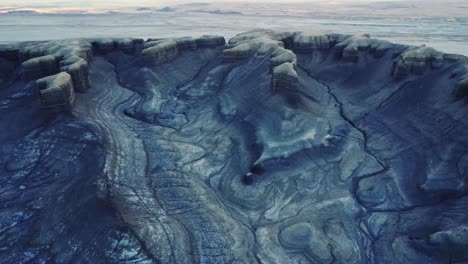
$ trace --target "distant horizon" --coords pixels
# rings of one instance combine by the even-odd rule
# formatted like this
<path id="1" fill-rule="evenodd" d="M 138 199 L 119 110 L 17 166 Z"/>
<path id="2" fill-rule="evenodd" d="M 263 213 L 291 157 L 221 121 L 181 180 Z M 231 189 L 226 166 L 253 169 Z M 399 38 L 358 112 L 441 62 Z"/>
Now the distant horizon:
<path id="1" fill-rule="evenodd" d="M 210 0 L 200 1 L 178 0 L 171 1 L 165 0 L 138 0 L 134 1 L 124 0 L 104 0 L 96 2 L 95 0 L 78 0 L 71 3 L 68 1 L 55 1 L 27 0 L 1 0 L 0 7 L 29 7 L 33 8 L 52 7 L 77 8 L 81 7 L 86 8 L 106 8 L 129 7 L 136 7 L 140 6 L 145 7 L 150 7 L 168 5 L 170 6 L 174 5 L 196 3 L 208 3 L 213 4 L 226 2 L 233 3 L 275 3 L 279 4 L 300 3 L 308 4 L 306 3 L 337 4 L 344 3 L 349 4 L 358 3 L 407 2 L 429 2 L 420 0 L 413 1 L 395 0 L 335 0 L 331 1 L 319 0 L 250 0 L 252 1 L 244 0 Z M 441 0 L 431 0 L 431 2 L 445 2 Z"/>
<path id="2" fill-rule="evenodd" d="M 453 0 L 448 3 L 442 0 L 343 0 L 328 1 L 322 0 L 295 0 L 291 1 L 281 0 L 257 0 L 253 1 L 231 0 L 216 0 L 198 1 L 178 0 L 174 1 L 160 0 L 138 0 L 134 1 L 124 0 L 113 1 L 109 0 L 96 1 L 92 0 L 79 0 L 75 1 L 53 0 L 44 1 L 34 0 L 2 0 L 0 4 L 0 14 L 15 13 L 29 14 L 34 12 L 44 14 L 93 14 L 126 13 L 156 12 L 165 7 L 170 7 L 175 9 L 161 10 L 175 13 L 201 12 L 221 15 L 228 14 L 283 16 L 303 17 L 312 15 L 316 17 L 320 16 L 327 17 L 377 17 L 397 20 L 402 18 L 413 19 L 428 17 L 437 17 L 447 19 L 460 19 L 464 20 L 467 18 L 468 2 L 460 0 Z M 207 5 L 193 5 L 197 3 Z"/>

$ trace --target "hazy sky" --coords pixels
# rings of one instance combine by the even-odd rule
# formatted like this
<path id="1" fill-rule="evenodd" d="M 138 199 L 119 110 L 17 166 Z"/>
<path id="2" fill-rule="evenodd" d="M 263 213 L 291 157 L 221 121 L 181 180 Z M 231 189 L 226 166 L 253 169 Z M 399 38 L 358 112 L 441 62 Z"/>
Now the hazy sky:
<path id="1" fill-rule="evenodd" d="M 264 2 L 268 3 L 275 2 L 280 2 L 284 3 L 293 2 L 333 2 L 338 3 L 343 2 L 350 3 L 357 2 L 355 3 L 370 2 L 400 2 L 404 0 L 335 0 L 331 1 L 319 0 L 195 0 L 191 1 L 187 0 L 115 0 L 60 0 L 0 0 L 0 6 L 44 6 L 53 7 L 51 6 L 59 7 L 77 7 L 81 6 L 86 7 L 107 7 L 130 6 L 147 6 L 175 4 L 193 2 Z"/>

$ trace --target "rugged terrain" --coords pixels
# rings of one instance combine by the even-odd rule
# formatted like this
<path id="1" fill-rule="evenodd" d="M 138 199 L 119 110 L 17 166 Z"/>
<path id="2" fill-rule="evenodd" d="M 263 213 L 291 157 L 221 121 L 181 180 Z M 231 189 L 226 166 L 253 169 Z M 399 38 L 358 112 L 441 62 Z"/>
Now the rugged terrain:
<path id="1" fill-rule="evenodd" d="M 468 59 L 464 56 L 445 54 L 431 48 L 401 45 L 371 38 L 367 35 L 316 34 L 263 31 L 254 31 L 238 35 L 227 42 L 221 37 L 158 39 L 90 39 L 21 43 L 0 47 L 0 243 L 0 263 L 410 263 L 466 263 L 468 259 L 468 136 Z"/>

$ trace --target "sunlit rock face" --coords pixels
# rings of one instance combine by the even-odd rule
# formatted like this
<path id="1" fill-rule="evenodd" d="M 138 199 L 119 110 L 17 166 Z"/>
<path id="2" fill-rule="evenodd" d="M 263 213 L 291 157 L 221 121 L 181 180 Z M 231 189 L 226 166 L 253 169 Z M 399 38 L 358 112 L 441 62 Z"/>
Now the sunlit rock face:
<path id="1" fill-rule="evenodd" d="M 0 236 L 0 263 L 7 263 L 322 263 L 462 263 L 468 261 L 468 136 L 468 58 L 444 54 L 427 47 L 411 47 L 374 39 L 369 36 L 254 31 L 238 35 L 226 44 L 223 37 L 156 39 L 105 39 L 23 43 L 0 47 Z M 40 92 L 48 90 L 57 95 L 74 95 L 67 107 L 49 107 Z"/>

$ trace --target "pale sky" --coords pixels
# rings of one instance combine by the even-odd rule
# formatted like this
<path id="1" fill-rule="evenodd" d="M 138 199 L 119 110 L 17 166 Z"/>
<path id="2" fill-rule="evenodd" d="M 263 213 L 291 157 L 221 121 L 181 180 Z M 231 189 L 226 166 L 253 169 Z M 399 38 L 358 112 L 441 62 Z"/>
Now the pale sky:
<path id="1" fill-rule="evenodd" d="M 351 3 L 376 2 L 400 2 L 405 0 L 335 0 L 331 1 L 319 0 L 192 0 L 194 1 L 186 0 L 110 0 L 59 0 L 0 0 L 0 6 L 33 6 L 40 7 L 38 6 L 57 7 L 101 7 L 106 8 L 113 7 L 136 6 L 148 6 L 171 5 L 194 2 L 208 2 L 212 3 L 221 2 L 263 2 L 268 3 L 275 2 L 279 3 L 298 2 L 306 2 L 310 3 L 319 2 Z"/>

